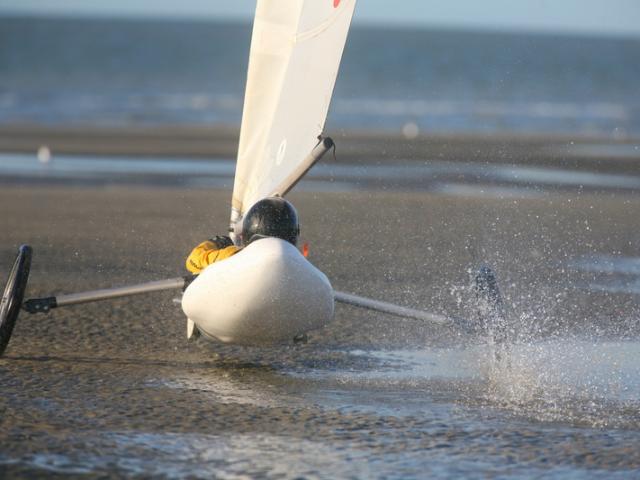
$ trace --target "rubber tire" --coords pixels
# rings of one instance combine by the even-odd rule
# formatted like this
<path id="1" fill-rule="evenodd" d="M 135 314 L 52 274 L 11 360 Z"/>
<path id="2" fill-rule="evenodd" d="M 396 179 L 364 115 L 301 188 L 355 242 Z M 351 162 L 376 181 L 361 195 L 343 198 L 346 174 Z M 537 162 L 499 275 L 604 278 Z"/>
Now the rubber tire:
<path id="1" fill-rule="evenodd" d="M 22 305 L 31 266 L 32 248 L 26 244 L 19 247 L 19 251 L 9 275 L 0 303 L 0 356 L 2 356 L 9 342 L 18 316 Z"/>
<path id="2" fill-rule="evenodd" d="M 476 296 L 476 301 L 478 309 L 478 319 L 480 324 L 480 328 L 483 333 L 492 335 L 496 344 L 505 343 L 507 334 L 504 309 L 502 299 L 495 274 L 491 268 L 485 265 L 479 269 L 474 279 L 474 288 Z"/>

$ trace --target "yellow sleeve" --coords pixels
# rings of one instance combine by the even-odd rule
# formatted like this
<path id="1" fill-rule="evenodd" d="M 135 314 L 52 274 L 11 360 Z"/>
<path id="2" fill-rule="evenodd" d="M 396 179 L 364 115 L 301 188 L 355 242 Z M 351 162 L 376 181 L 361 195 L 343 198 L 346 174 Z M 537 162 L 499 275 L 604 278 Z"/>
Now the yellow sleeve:
<path id="1" fill-rule="evenodd" d="M 231 256 L 237 252 L 240 249 L 234 245 L 229 246 L 222 249 L 217 249 L 215 244 L 208 240 L 195 247 L 186 260 L 186 269 L 192 273 L 198 274 L 209 265 L 215 262 L 223 260 Z"/>

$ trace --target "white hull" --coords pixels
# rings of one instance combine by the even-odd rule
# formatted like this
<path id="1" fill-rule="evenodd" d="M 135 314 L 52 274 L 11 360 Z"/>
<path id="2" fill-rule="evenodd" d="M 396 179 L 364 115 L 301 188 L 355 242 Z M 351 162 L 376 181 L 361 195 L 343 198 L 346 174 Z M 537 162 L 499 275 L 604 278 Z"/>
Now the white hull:
<path id="1" fill-rule="evenodd" d="M 280 239 L 270 238 L 256 241 L 232 257 L 208 266 L 185 291 L 182 300 L 183 311 L 202 333 L 224 342 L 244 344 L 267 344 L 291 342 L 298 335 L 323 327 L 332 320 L 334 309 L 333 289 L 326 276 L 305 259 L 293 245 Z"/>

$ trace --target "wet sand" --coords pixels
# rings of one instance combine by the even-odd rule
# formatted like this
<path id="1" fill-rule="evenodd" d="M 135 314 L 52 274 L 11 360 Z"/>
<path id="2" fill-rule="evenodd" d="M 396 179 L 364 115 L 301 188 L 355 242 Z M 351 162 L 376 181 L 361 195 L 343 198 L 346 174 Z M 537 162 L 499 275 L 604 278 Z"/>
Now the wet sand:
<path id="1" fill-rule="evenodd" d="M 185 319 L 168 292 L 64 308 L 43 316 L 22 314 L 0 367 L 0 473 L 11 477 L 49 475 L 208 477 L 333 478 L 340 477 L 385 478 L 518 476 L 559 477 L 567 476 L 624 477 L 640 472 L 640 411 L 637 376 L 625 377 L 608 364 L 600 344 L 629 341 L 632 348 L 619 362 L 624 367 L 638 359 L 633 347 L 640 337 L 640 304 L 634 287 L 640 276 L 634 265 L 640 255 L 640 195 L 633 191 L 538 190 L 539 195 L 503 196 L 403 191 L 401 186 L 334 193 L 302 186 L 290 196 L 302 218 L 303 240 L 310 244 L 310 260 L 326 273 L 336 289 L 425 309 L 474 317 L 468 271 L 486 262 L 496 269 L 510 316 L 524 345 L 535 345 L 540 373 L 492 365 L 482 353 L 463 361 L 473 349 L 483 349 L 487 339 L 339 305 L 333 325 L 312 335 L 307 345 L 260 349 L 187 341 Z M 183 259 L 194 244 L 224 229 L 229 213 L 229 190 L 139 186 L 57 186 L 21 184 L 3 186 L 0 192 L 0 272 L 4 278 L 19 243 L 31 243 L 35 253 L 27 296 L 57 294 L 172 277 L 183 274 Z M 573 369 L 575 385 L 568 385 L 563 365 L 570 359 L 617 377 L 616 385 Z M 522 348 L 520 362 L 530 364 L 533 357 Z M 463 365 L 472 373 L 457 377 Z M 556 381 L 541 373 L 558 373 Z"/>
<path id="2" fill-rule="evenodd" d="M 640 156 L 640 138 L 624 137 L 575 135 L 450 134 L 422 133 L 409 137 L 389 131 L 356 131 L 334 130 L 329 124 L 325 133 L 336 141 L 337 164 L 343 161 L 365 164 L 389 163 L 394 164 L 400 159 L 422 163 L 426 160 L 493 163 L 515 163 L 521 165 L 541 165 L 559 168 L 568 167 L 580 170 L 586 168 L 613 171 L 638 172 L 637 161 Z M 113 127 L 9 125 L 0 125 L 0 152 L 34 153 L 42 146 L 48 147 L 53 154 L 131 156 L 142 158 L 172 157 L 191 158 L 236 158 L 239 135 L 237 128 L 174 125 Z M 329 155 L 323 159 L 323 163 L 334 163 Z"/>

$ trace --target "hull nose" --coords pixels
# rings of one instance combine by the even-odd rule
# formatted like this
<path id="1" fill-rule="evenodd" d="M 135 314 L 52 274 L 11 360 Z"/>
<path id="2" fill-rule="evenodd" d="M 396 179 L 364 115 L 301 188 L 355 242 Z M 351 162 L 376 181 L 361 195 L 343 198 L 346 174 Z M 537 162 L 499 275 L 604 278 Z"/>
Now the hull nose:
<path id="1" fill-rule="evenodd" d="M 291 342 L 300 335 L 325 326 L 333 319 L 334 309 L 333 290 L 326 276 L 305 259 L 293 245 L 279 239 L 269 238 L 256 241 L 232 257 L 207 267 L 203 272 L 185 291 L 182 302 L 183 310 L 204 334 L 228 343 L 251 344 L 269 344 Z"/>

